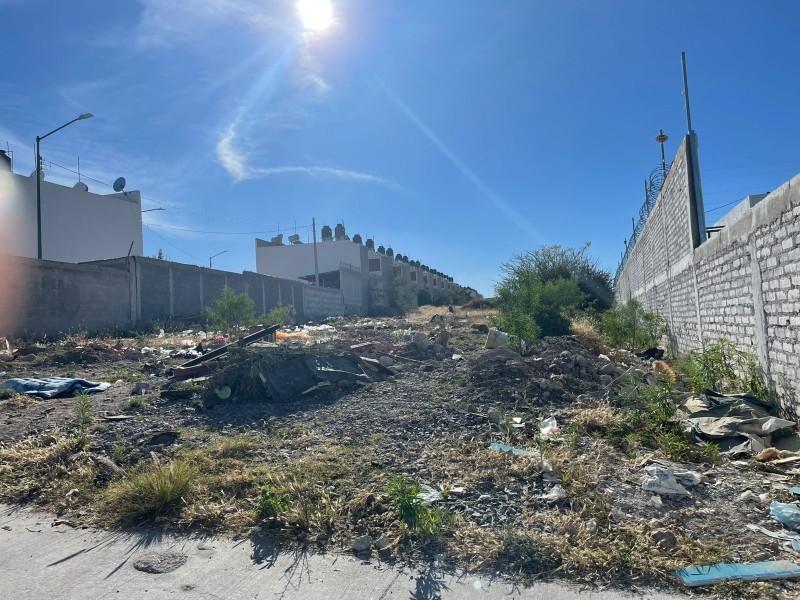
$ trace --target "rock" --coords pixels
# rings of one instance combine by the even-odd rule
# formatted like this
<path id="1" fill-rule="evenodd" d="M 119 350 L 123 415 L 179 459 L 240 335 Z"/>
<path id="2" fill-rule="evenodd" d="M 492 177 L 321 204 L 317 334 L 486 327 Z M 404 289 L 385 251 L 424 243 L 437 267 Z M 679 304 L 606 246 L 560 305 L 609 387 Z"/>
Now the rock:
<path id="1" fill-rule="evenodd" d="M 152 553 L 143 556 L 134 562 L 134 568 L 140 571 L 157 574 L 160 573 L 167 573 L 175 570 L 185 564 L 187 560 L 187 555 L 175 552 L 165 552 L 163 553 Z"/>
<path id="2" fill-rule="evenodd" d="M 608 362 L 612 361 L 611 360 L 607 355 L 603 354 L 599 354 L 598 357 L 598 359 Z"/>
<path id="3" fill-rule="evenodd" d="M 660 496 L 656 495 L 655 495 L 650 498 L 650 502 L 655 508 L 659 509 L 663 509 L 663 502 Z"/>
<path id="4" fill-rule="evenodd" d="M 430 340 L 426 334 L 421 332 L 416 332 L 412 338 L 412 342 L 416 348 L 420 352 L 426 352 L 430 344 Z"/>
<path id="5" fill-rule="evenodd" d="M 760 452 L 756 455 L 755 459 L 760 462 L 765 462 L 775 460 L 780 458 L 780 451 L 776 448 L 766 448 Z"/>
<path id="6" fill-rule="evenodd" d="M 600 368 L 599 372 L 604 375 L 611 375 L 615 373 L 616 372 L 616 368 L 614 364 L 609 362 L 605 364 Z"/>
<path id="7" fill-rule="evenodd" d="M 491 408 L 487 411 L 486 415 L 490 422 L 497 424 L 501 423 L 502 419 L 502 414 L 497 408 Z"/>
<path id="8" fill-rule="evenodd" d="M 390 367 L 394 365 L 395 361 L 392 357 L 384 355 L 379 358 L 379 362 L 385 367 Z"/>
<path id="9" fill-rule="evenodd" d="M 583 356 L 579 354 L 574 357 L 574 360 L 575 364 L 582 368 L 584 368 L 588 366 L 588 360 Z"/>
<path id="10" fill-rule="evenodd" d="M 132 395 L 140 395 L 148 393 L 151 391 L 151 387 L 149 383 L 145 382 L 138 382 L 135 383 L 131 392 Z"/>
<path id="11" fill-rule="evenodd" d="M 746 502 L 760 504 L 761 500 L 752 490 L 747 490 L 738 496 L 738 500 L 742 502 Z"/>
<path id="12" fill-rule="evenodd" d="M 610 375 L 601 375 L 600 378 L 600 383 L 603 385 L 608 385 L 612 383 L 613 379 L 614 378 Z"/>
<path id="13" fill-rule="evenodd" d="M 26 363 L 31 363 L 36 361 L 37 356 L 34 354 L 24 354 L 26 355 L 18 356 L 16 359 L 17 362 Z"/>
<path id="14" fill-rule="evenodd" d="M 353 540 L 352 545 L 352 549 L 354 553 L 359 553 L 369 551 L 372 545 L 372 538 L 368 535 L 363 535 Z"/>
<path id="15" fill-rule="evenodd" d="M 3 351 L 4 352 L 0 352 L 0 362 L 11 362 L 15 359 L 12 353 Z"/>
<path id="16" fill-rule="evenodd" d="M 381 551 L 386 549 L 394 543 L 391 538 L 384 534 L 382 534 L 375 543 L 375 546 L 377 550 Z"/>
<path id="17" fill-rule="evenodd" d="M 143 357 L 143 353 L 131 348 L 129 348 L 123 351 L 123 357 L 128 360 L 133 360 L 138 361 Z"/>
<path id="18" fill-rule="evenodd" d="M 669 529 L 657 529 L 651 533 L 651 538 L 660 549 L 665 550 L 673 550 L 677 545 L 677 538 Z"/>
<path id="19" fill-rule="evenodd" d="M 488 334 L 489 330 L 489 326 L 486 324 L 480 323 L 482 324 L 472 324 L 471 327 L 479 333 Z"/>

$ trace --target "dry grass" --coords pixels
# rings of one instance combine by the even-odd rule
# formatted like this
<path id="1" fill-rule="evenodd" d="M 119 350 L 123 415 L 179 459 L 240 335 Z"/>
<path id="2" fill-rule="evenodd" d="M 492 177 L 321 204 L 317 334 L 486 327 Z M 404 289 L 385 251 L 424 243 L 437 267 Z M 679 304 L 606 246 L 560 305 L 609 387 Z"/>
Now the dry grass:
<path id="1" fill-rule="evenodd" d="M 572 319 L 570 324 L 570 328 L 573 335 L 577 336 L 583 345 L 597 354 L 603 353 L 606 348 L 603 337 L 595 322 L 584 316 L 579 316 Z"/>
<path id="2" fill-rule="evenodd" d="M 105 508 L 118 520 L 125 523 L 135 523 L 175 512 L 186 502 L 196 485 L 198 473 L 194 466 L 185 461 L 173 461 L 167 464 L 150 463 L 133 473 L 129 477 L 110 486 L 107 492 L 108 503 Z"/>
<path id="3" fill-rule="evenodd" d="M 596 432 L 606 432 L 612 429 L 623 428 L 624 422 L 618 410 L 606 403 L 602 403 L 597 406 L 579 410 L 573 417 L 573 422 L 578 424 L 584 432 L 590 434 Z"/>

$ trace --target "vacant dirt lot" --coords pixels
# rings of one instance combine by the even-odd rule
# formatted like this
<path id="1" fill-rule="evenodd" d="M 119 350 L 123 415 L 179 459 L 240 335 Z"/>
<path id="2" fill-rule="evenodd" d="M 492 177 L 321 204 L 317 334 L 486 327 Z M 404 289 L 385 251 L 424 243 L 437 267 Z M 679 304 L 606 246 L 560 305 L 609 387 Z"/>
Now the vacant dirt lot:
<path id="1" fill-rule="evenodd" d="M 767 516 L 770 499 L 789 501 L 799 477 L 790 469 L 769 468 L 752 460 L 730 461 L 716 454 L 685 451 L 685 468 L 701 478 L 685 497 L 663 496 L 641 489 L 647 463 L 677 454 L 621 438 L 620 394 L 656 381 L 647 362 L 575 336 L 546 339 L 525 358 L 506 348 L 484 350 L 487 311 L 420 311 L 407 319 L 338 319 L 277 343 L 259 343 L 225 357 L 201 380 L 175 381 L 167 375 L 209 341 L 196 331 L 125 340 L 73 340 L 24 349 L 32 358 L 0 364 L 5 378 L 64 376 L 111 383 L 107 390 L 90 396 L 90 409 L 75 398 L 37 399 L 17 395 L 0 401 L 0 500 L 54 510 L 60 526 L 130 527 L 147 521 L 168 529 L 194 529 L 274 536 L 283 542 L 411 561 L 435 555 L 449 565 L 521 578 L 564 577 L 599 584 L 677 586 L 674 569 L 690 565 L 796 558 L 787 543 L 747 529 L 747 524 L 780 530 Z M 367 369 L 370 381 L 324 386 L 291 402 L 277 403 L 259 392 L 258 369 L 236 369 L 284 348 L 307 355 L 351 354 L 355 345 L 360 353 L 383 361 L 391 373 Z M 791 581 L 715 586 L 714 594 L 731 597 L 795 597 L 797 589 Z M 175 484 L 177 497 L 148 506 L 141 491 Z M 523 457 L 489 448 L 495 442 L 528 451 Z M 230 390 L 217 393 L 224 370 Z M 132 394 L 139 381 L 148 384 L 143 394 Z M 552 416 L 559 429 L 542 430 Z"/>

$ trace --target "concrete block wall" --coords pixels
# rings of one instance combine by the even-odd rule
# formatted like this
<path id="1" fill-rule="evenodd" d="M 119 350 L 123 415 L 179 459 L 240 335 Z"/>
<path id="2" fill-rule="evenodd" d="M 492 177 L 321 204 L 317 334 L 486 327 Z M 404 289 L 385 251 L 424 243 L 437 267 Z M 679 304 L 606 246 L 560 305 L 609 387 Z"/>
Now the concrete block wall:
<path id="1" fill-rule="evenodd" d="M 679 353 L 702 348 L 703 342 L 726 338 L 742 349 L 753 351 L 758 358 L 774 397 L 789 415 L 800 415 L 800 258 L 800 175 L 789 181 L 708 240 L 697 243 L 697 225 L 692 223 L 691 171 L 686 159 L 688 147 L 685 139 L 660 197 L 617 282 L 617 300 L 636 298 L 646 307 L 663 315 L 668 323 L 671 350 Z"/>
<path id="2" fill-rule="evenodd" d="M 2 285 L 0 304 L 0 336 L 55 336 L 61 333 L 86 330 L 95 331 L 127 325 L 131 320 L 131 304 L 132 300 L 128 272 L 123 269 L 109 269 L 90 264 L 76 264 L 47 261 L 4 255 L 0 255 L 0 270 Z"/>

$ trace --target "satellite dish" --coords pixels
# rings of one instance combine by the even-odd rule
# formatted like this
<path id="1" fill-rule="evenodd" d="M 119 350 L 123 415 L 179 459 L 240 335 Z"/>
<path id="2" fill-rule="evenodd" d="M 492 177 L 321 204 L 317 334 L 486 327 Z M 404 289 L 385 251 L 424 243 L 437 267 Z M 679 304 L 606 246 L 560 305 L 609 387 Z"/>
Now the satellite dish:
<path id="1" fill-rule="evenodd" d="M 125 189 L 126 181 L 124 177 L 118 177 L 113 184 L 113 188 L 115 192 L 121 192 Z"/>
<path id="2" fill-rule="evenodd" d="M 89 191 L 88 185 L 81 181 L 78 181 L 80 182 L 76 182 L 73 186 L 73 189 L 78 190 L 85 192 Z"/>

